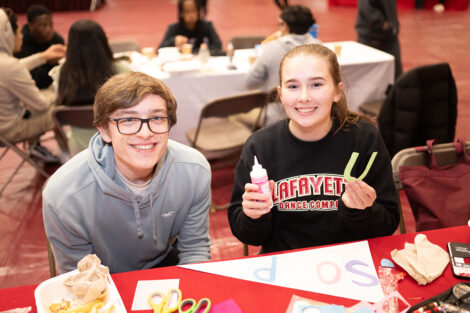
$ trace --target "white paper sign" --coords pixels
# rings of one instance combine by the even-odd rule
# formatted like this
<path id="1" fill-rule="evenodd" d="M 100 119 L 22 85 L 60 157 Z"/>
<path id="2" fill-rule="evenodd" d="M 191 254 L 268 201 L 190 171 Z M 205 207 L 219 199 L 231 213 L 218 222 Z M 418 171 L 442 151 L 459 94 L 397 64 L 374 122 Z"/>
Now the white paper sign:
<path id="1" fill-rule="evenodd" d="M 148 303 L 148 298 L 149 294 L 156 291 L 160 291 L 167 295 L 170 288 L 179 288 L 179 279 L 167 279 L 165 280 L 142 280 L 138 281 L 135 293 L 131 310 L 133 311 L 140 310 L 153 310 Z"/>
<path id="2" fill-rule="evenodd" d="M 246 280 L 320 293 L 347 298 L 372 302 L 376 302 L 382 299 L 384 295 L 379 282 L 367 241 L 359 242 L 309 250 L 252 258 L 196 264 L 182 265 L 184 268 Z"/>

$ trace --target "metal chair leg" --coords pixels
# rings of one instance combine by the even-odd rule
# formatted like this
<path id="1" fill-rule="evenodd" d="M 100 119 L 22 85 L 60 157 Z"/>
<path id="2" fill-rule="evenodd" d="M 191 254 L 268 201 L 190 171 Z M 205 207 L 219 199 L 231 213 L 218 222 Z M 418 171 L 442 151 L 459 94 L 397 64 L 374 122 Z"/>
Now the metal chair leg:
<path id="1" fill-rule="evenodd" d="M 244 256 L 248 256 L 249 252 L 248 250 L 248 246 L 247 244 L 243 244 L 243 254 Z"/>
<path id="2" fill-rule="evenodd" d="M 25 162 L 25 159 L 23 159 L 20 164 L 16 167 L 14 171 L 7 180 L 0 191 L 0 197 L 1 197 L 4 191 L 8 185 L 14 177 L 21 167 Z"/>
<path id="3" fill-rule="evenodd" d="M 28 151 L 26 154 L 24 151 L 17 147 L 15 143 L 11 143 L 2 137 L 0 137 L 0 142 L 5 148 L 0 157 L 0 161 L 10 149 L 22 158 L 20 164 L 18 165 L 2 187 L 0 191 L 0 198 L 8 185 L 12 180 L 24 163 L 27 162 L 46 178 L 50 176 L 48 173 L 31 158 L 31 153 L 29 149 L 31 149 L 31 143 L 28 148 L 27 147 Z M 25 144 L 25 141 L 22 143 Z"/>
<path id="4" fill-rule="evenodd" d="M 399 206 L 400 219 L 399 226 L 401 235 L 402 234 L 406 234 L 405 224 L 404 221 L 402 209 L 400 201 L 400 199 L 398 200 Z"/>
<path id="5" fill-rule="evenodd" d="M 51 246 L 49 240 L 47 240 L 48 257 L 49 261 L 49 265 L 50 275 L 51 277 L 55 277 L 57 275 L 56 271 L 56 267 L 55 260 Z"/>

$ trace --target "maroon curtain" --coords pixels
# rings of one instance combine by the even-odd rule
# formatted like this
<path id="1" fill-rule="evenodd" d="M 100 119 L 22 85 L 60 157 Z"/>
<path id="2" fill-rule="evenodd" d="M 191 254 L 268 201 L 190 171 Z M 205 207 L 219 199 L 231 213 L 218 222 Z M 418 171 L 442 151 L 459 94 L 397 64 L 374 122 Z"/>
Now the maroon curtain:
<path id="1" fill-rule="evenodd" d="M 52 11 L 60 11 L 83 10 L 90 10 L 91 0 L 3 0 L 1 2 L 1 6 L 10 8 L 17 14 L 21 13 L 25 13 L 28 7 L 33 4 L 40 4 L 44 5 Z M 103 4 L 106 1 L 101 0 L 99 4 Z"/>

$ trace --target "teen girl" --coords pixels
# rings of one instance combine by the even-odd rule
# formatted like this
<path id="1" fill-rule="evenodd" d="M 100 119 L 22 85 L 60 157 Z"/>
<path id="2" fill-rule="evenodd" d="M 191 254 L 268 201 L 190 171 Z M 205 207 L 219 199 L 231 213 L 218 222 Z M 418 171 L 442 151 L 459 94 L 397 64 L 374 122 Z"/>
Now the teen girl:
<path id="1" fill-rule="evenodd" d="M 297 46 L 288 52 L 281 61 L 279 74 L 280 80 L 278 92 L 288 118 L 256 132 L 247 141 L 236 169 L 233 193 L 228 213 L 229 221 L 233 234 L 241 241 L 247 244 L 262 246 L 261 252 L 270 252 L 363 239 L 380 236 L 391 235 L 397 228 L 399 221 L 398 199 L 393 180 L 390 158 L 379 133 L 374 125 L 358 114 L 348 110 L 339 66 L 335 53 L 321 44 Z M 253 165 L 254 155 L 267 171 L 275 199 L 257 192 L 258 186 L 250 183 L 250 172 Z M 369 171 L 362 180 L 347 182 L 344 173 L 353 152 L 360 153 L 351 172 L 352 177 L 360 177 L 373 155 L 377 152 Z"/>

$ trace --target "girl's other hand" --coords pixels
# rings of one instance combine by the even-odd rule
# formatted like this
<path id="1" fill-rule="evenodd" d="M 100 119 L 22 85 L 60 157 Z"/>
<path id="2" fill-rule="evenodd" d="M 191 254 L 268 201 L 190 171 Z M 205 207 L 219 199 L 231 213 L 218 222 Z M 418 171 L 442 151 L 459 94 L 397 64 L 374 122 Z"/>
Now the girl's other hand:
<path id="1" fill-rule="evenodd" d="M 342 199 L 345 205 L 350 208 L 358 209 L 363 210 L 368 207 L 372 206 L 373 203 L 377 197 L 375 189 L 370 186 L 366 183 L 362 181 L 356 181 L 354 182 L 350 182 L 346 183 L 346 188 L 344 194 L 342 195 Z"/>

